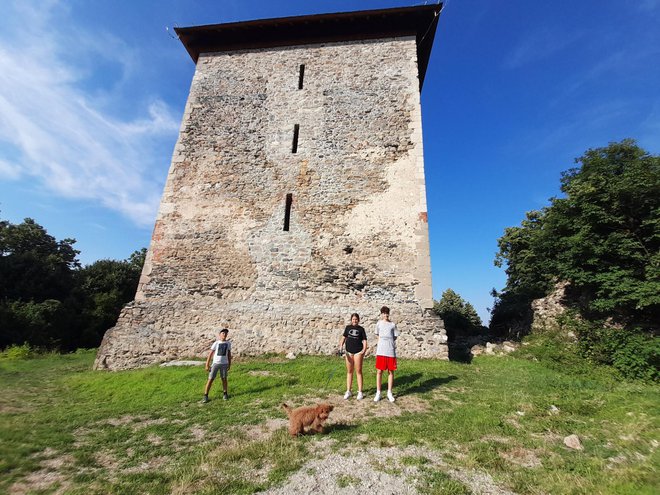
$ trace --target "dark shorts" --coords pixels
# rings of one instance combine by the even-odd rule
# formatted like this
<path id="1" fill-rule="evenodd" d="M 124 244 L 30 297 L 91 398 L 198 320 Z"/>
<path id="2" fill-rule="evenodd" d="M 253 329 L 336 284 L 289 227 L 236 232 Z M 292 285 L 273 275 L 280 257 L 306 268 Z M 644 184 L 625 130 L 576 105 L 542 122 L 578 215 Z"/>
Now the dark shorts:
<path id="1" fill-rule="evenodd" d="M 397 369 L 397 358 L 395 357 L 376 355 L 376 369 L 381 371 L 388 370 L 393 371 Z"/>
<path id="2" fill-rule="evenodd" d="M 226 379 L 227 377 L 229 365 L 227 364 L 213 364 L 209 373 L 208 379 L 215 379 L 219 371 L 221 379 Z"/>

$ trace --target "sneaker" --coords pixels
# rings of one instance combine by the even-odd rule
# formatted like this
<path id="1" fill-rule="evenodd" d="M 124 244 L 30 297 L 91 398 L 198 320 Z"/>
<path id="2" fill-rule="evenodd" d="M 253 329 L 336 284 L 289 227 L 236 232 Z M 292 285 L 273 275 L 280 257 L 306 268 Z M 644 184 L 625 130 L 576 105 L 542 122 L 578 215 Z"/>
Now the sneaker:
<path id="1" fill-rule="evenodd" d="M 395 399 L 393 395 L 390 391 L 389 392 L 388 390 L 387 397 L 390 402 L 395 402 Z"/>
<path id="2" fill-rule="evenodd" d="M 224 392 L 223 395 L 223 400 L 228 400 L 229 397 L 227 392 Z"/>
<path id="3" fill-rule="evenodd" d="M 352 395 L 351 391 L 347 390 L 346 393 L 345 393 L 343 398 L 346 400 L 348 400 Z"/>
<path id="4" fill-rule="evenodd" d="M 376 402 L 380 401 L 381 397 L 381 393 L 380 392 L 376 392 L 374 399 L 374 402 Z"/>
<path id="5" fill-rule="evenodd" d="M 362 392 L 360 390 L 357 395 L 357 400 L 362 400 L 364 396 Z"/>
<path id="6" fill-rule="evenodd" d="M 204 396 L 202 400 L 202 403 L 208 403 L 209 401 L 209 400 L 208 396 Z"/>

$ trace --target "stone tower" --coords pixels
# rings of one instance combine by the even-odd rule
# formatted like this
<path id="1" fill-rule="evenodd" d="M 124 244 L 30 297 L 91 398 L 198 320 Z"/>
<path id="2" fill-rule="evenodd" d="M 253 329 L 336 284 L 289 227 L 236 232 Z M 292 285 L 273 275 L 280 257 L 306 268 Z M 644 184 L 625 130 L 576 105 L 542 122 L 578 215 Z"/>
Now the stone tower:
<path id="1" fill-rule="evenodd" d="M 115 327 L 107 331 L 97 355 L 96 368 L 114 370 L 138 367 L 178 358 L 204 355 L 218 328 L 227 326 L 237 354 L 284 352 L 323 354 L 334 352 L 351 313 L 358 312 L 371 340 L 381 305 L 388 305 L 401 333 L 397 348 L 401 357 L 447 357 L 446 337 L 442 322 L 433 312 L 421 124 L 420 95 L 441 6 L 428 6 L 263 20 L 177 29 L 178 36 L 197 65 L 143 272 L 134 301 L 124 308 Z"/>

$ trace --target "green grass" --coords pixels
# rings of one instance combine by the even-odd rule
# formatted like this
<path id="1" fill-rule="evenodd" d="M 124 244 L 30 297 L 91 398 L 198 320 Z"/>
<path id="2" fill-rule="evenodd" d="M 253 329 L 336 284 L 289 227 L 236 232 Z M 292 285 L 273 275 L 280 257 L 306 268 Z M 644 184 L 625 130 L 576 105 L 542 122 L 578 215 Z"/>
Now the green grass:
<path id="1" fill-rule="evenodd" d="M 341 475 L 337 480 L 337 486 L 340 488 L 345 488 L 354 485 L 359 485 L 360 483 L 360 479 L 354 476 L 350 475 Z"/>
<path id="2" fill-rule="evenodd" d="M 255 439 L 249 431 L 274 418 L 285 418 L 279 405 L 285 400 L 297 405 L 314 396 L 339 399 L 345 376 L 341 361 L 328 357 L 303 357 L 290 361 L 275 357 L 237 360 L 230 374 L 230 401 L 217 400 L 220 382 L 214 384 L 209 405 L 199 404 L 206 373 L 200 368 L 152 368 L 116 373 L 90 371 L 94 353 L 89 351 L 66 355 L 52 355 L 30 359 L 0 359 L 0 494 L 45 474 L 54 477 L 53 484 L 31 489 L 40 493 L 53 493 L 59 485 L 67 493 L 252 493 L 283 482 L 291 474 L 302 467 L 317 438 L 290 439 L 283 428 Z M 563 370 L 540 361 L 511 357 L 478 357 L 470 364 L 401 360 L 394 391 L 401 398 L 414 396 L 430 405 L 425 412 L 405 412 L 396 418 L 373 417 L 356 424 L 330 428 L 327 437 L 344 446 L 361 434 L 366 446 L 420 445 L 439 453 L 450 468 L 486 472 L 502 486 L 521 494 L 559 493 L 566 494 L 651 494 L 660 483 L 658 476 L 659 386 L 623 381 L 605 370 L 587 367 Z M 465 494 L 471 490 L 440 470 L 428 468 L 423 458 L 403 457 L 401 466 L 419 466 L 424 493 Z M 563 445 L 563 437 L 575 433 L 580 437 L 585 450 L 573 452 Z M 366 370 L 367 392 L 373 393 L 374 377 Z M 355 481 L 348 476 L 337 483 L 350 485 Z M 557 415 L 548 411 L 553 404 L 560 409 Z"/>

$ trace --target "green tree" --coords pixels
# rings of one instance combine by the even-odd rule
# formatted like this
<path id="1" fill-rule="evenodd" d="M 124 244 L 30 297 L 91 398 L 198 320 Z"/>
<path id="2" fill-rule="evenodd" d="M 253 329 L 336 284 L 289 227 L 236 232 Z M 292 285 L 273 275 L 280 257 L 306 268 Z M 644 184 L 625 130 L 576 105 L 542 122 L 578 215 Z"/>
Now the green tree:
<path id="1" fill-rule="evenodd" d="M 561 179 L 561 190 L 566 196 L 562 198 L 551 198 L 551 205 L 539 211 L 529 212 L 520 227 L 507 228 L 498 242 L 499 250 L 494 264 L 506 267 L 507 283 L 495 305 L 494 320 L 507 313 L 523 315 L 525 306 L 533 299 L 546 295 L 557 280 L 569 281 L 577 305 L 584 315 L 597 318 L 612 317 L 621 322 L 657 322 L 660 315 L 660 156 L 651 156 L 629 139 L 603 148 L 591 149 L 577 160 L 580 166 L 564 172 Z"/>
<path id="2" fill-rule="evenodd" d="M 0 299 L 41 302 L 47 299 L 61 299 L 69 294 L 73 286 L 72 270 L 80 266 L 76 256 L 80 253 L 72 247 L 76 239 L 66 239 L 59 241 L 47 233 L 45 229 L 30 218 L 26 218 L 21 224 L 12 224 L 6 221 L 0 222 Z"/>
<path id="3" fill-rule="evenodd" d="M 133 299 L 146 254 L 146 249 L 134 252 L 126 261 L 102 260 L 81 269 L 77 256 L 79 252 L 72 247 L 76 240 L 68 239 L 58 241 L 33 220 L 28 218 L 16 225 L 4 220 L 0 220 L 0 349 L 12 344 L 26 343 L 39 348 L 73 350 L 79 347 L 94 347 L 99 344 L 104 332 L 114 324 L 123 305 Z"/>
<path id="4" fill-rule="evenodd" d="M 123 306 L 134 298 L 146 253 L 146 248 L 133 253 L 127 260 L 120 261 L 112 260 L 100 260 L 79 270 L 77 278 L 81 295 L 84 299 L 82 310 L 83 318 L 85 322 L 83 339 L 89 347 L 94 347 L 99 344 L 105 331 L 115 324 Z"/>
<path id="5" fill-rule="evenodd" d="M 434 302 L 434 311 L 443 319 L 448 336 L 452 340 L 457 334 L 474 332 L 478 332 L 482 327 L 482 322 L 476 311 L 472 305 L 464 300 L 461 296 L 451 289 L 447 289 L 443 293 L 439 301 Z"/>
<path id="6" fill-rule="evenodd" d="M 529 213 L 519 227 L 507 228 L 498 242 L 499 248 L 495 261 L 496 266 L 505 266 L 507 281 L 502 292 L 492 292 L 496 299 L 490 324 L 492 332 L 513 334 L 512 328 L 523 328 L 531 323 L 531 300 L 547 295 L 558 281 L 568 282 L 568 304 L 581 315 L 582 323 L 572 319 L 571 324 L 579 337 L 578 347 L 582 355 L 596 362 L 612 365 L 628 376 L 657 377 L 658 355 L 657 333 L 660 320 L 660 157 L 651 155 L 628 139 L 603 148 L 591 149 L 575 161 L 580 165 L 563 173 L 561 179 L 562 198 L 551 198 L 549 207 Z"/>
<path id="7" fill-rule="evenodd" d="M 69 310 L 64 302 L 70 299 L 75 286 L 73 270 L 79 266 L 77 258 L 79 252 L 73 248 L 74 239 L 57 240 L 46 232 L 44 228 L 31 219 L 26 218 L 21 224 L 13 224 L 7 221 L 0 221 L 0 347 L 26 342 L 39 347 L 55 347 L 60 345 L 64 335 L 70 333 L 75 327 L 75 322 L 70 319 Z"/>

